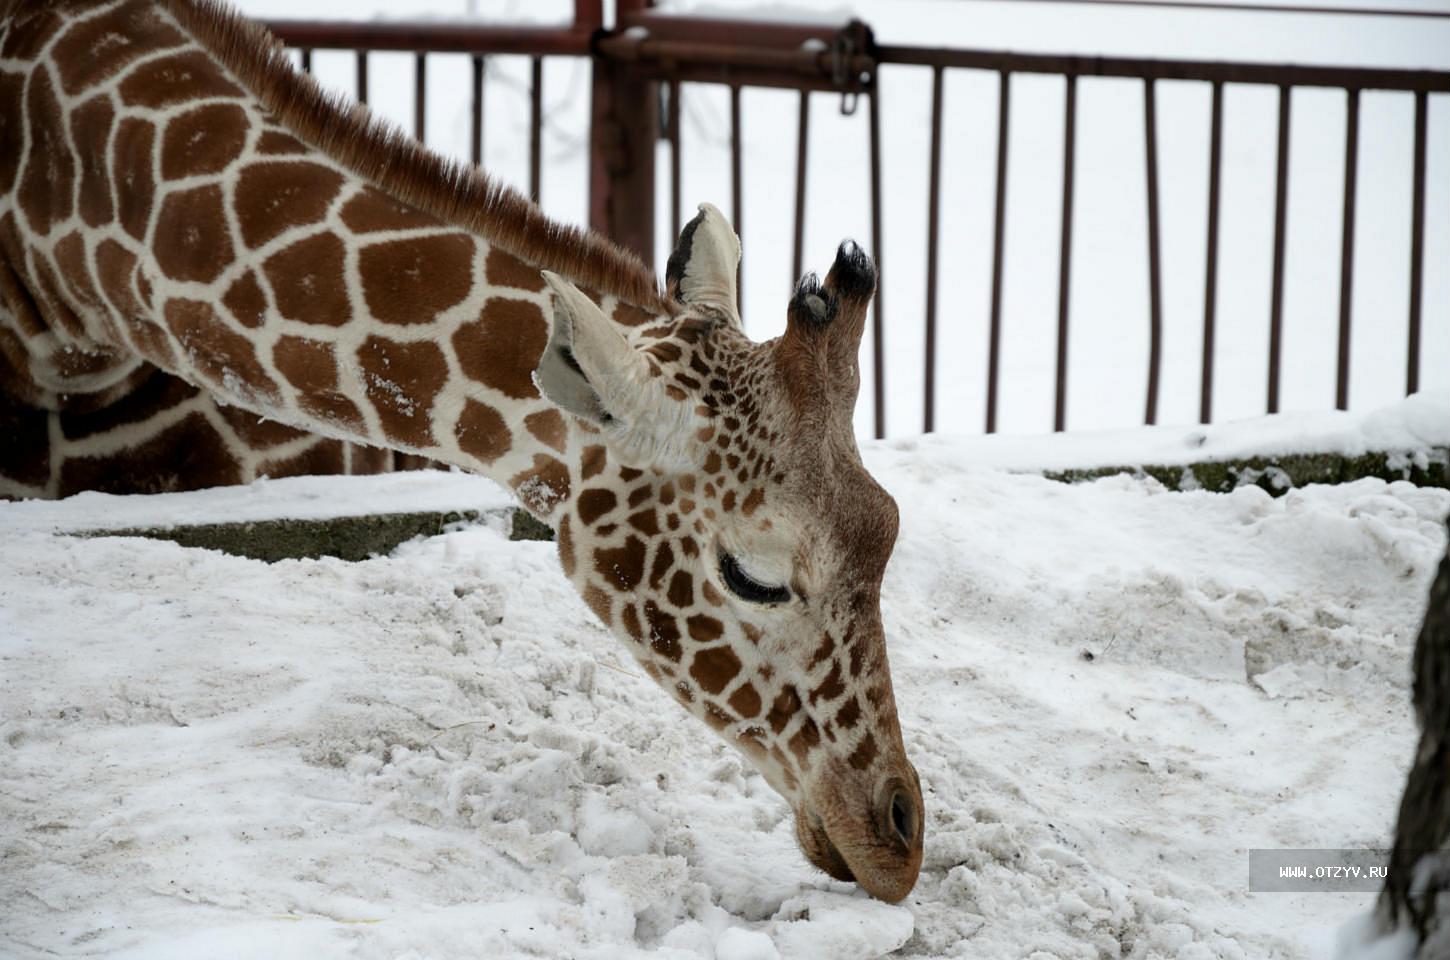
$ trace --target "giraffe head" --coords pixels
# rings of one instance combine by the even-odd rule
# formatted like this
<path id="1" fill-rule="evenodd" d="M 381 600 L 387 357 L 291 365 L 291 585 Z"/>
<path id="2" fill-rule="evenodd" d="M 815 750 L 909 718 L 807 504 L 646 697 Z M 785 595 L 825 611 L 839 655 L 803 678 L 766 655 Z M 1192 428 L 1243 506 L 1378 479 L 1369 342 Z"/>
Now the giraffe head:
<path id="1" fill-rule="evenodd" d="M 794 809 L 798 841 L 810 860 L 837 879 L 854 880 L 876 897 L 898 901 L 913 888 L 922 860 L 923 806 L 918 776 L 907 758 L 894 702 L 880 609 L 880 584 L 899 528 L 896 504 L 864 469 L 853 435 L 852 414 L 859 385 L 857 352 L 876 278 L 872 260 L 850 241 L 842 245 L 824 282 L 805 276 L 790 302 L 785 335 L 757 344 L 742 333 L 735 292 L 740 243 L 720 213 L 708 204 L 684 230 L 667 269 L 668 290 L 681 310 L 629 340 L 585 293 L 550 273 L 554 305 L 551 335 L 535 377 L 544 395 L 582 421 L 586 436 L 579 485 L 557 527 L 562 566 L 597 614 L 627 641 L 649 675 L 747 756 Z"/>

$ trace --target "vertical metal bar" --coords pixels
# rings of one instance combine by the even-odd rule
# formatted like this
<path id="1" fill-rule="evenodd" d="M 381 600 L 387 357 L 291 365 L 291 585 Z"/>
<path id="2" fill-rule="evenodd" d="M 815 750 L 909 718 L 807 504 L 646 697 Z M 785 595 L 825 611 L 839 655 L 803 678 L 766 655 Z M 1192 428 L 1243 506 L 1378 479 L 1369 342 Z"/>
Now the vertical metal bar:
<path id="1" fill-rule="evenodd" d="M 680 106 L 679 102 L 681 87 L 679 80 L 672 80 L 667 85 L 669 97 L 667 116 L 667 133 L 671 146 L 671 215 L 672 237 L 679 238 L 681 230 L 681 190 L 682 169 L 680 127 Z"/>
<path id="2" fill-rule="evenodd" d="M 1350 88 L 1347 92 L 1347 126 L 1346 133 L 1343 225 L 1341 249 L 1341 275 L 1338 364 L 1336 388 L 1336 405 L 1338 409 L 1347 409 L 1349 384 L 1355 210 L 1356 196 L 1359 113 L 1359 90 Z"/>
<path id="3" fill-rule="evenodd" d="M 1066 83 L 1063 177 L 1059 278 L 1059 289 L 1054 430 L 1060 432 L 1066 428 L 1065 413 L 1067 378 L 1070 285 L 1070 278 L 1075 150 L 1076 74 L 1069 74 L 1065 77 Z"/>
<path id="4" fill-rule="evenodd" d="M 574 7 L 574 28 L 587 28 L 591 29 L 600 27 L 603 23 L 603 7 L 602 0 L 575 0 Z"/>
<path id="5" fill-rule="evenodd" d="M 743 154 L 741 112 L 741 87 L 733 84 L 730 89 L 732 210 L 732 221 L 737 236 L 743 237 Z M 737 267 L 737 304 L 743 308 L 743 259 Z"/>
<path id="6" fill-rule="evenodd" d="M 483 112 L 485 61 L 481 55 L 473 55 L 472 60 L 472 89 L 470 141 L 471 145 L 471 158 L 474 165 L 478 166 L 482 165 L 483 149 Z"/>
<path id="7" fill-rule="evenodd" d="M 999 77 L 999 110 L 992 274 L 986 413 L 986 432 L 990 434 L 996 431 L 1000 363 L 1002 279 L 1003 269 L 1010 106 L 1010 72 L 1002 71 Z"/>
<path id="8" fill-rule="evenodd" d="M 882 271 L 883 255 L 882 235 L 883 231 L 882 210 L 880 130 L 880 72 L 874 77 L 870 95 L 869 124 L 872 234 L 873 254 L 876 260 L 878 278 L 873 313 L 873 368 L 875 436 L 879 439 L 885 436 L 884 319 L 884 275 Z"/>
<path id="9" fill-rule="evenodd" d="M 312 48 L 300 48 L 300 63 L 302 72 L 310 74 L 312 71 Z"/>
<path id="10" fill-rule="evenodd" d="M 655 262 L 656 154 L 659 132 L 658 95 L 656 81 L 644 79 L 626 65 L 595 57 L 592 61 L 590 126 L 589 225 L 637 255 L 647 266 Z M 622 13 L 642 6 L 641 0 L 620 0 L 619 9 Z"/>
<path id="11" fill-rule="evenodd" d="M 1203 340 L 1201 376 L 1200 423 L 1211 422 L 1215 350 L 1216 296 L 1220 194 L 1220 177 L 1222 130 L 1222 82 L 1216 81 L 1212 85 L 1211 131 L 1205 277 Z"/>
<path id="12" fill-rule="evenodd" d="M 1289 171 L 1291 86 L 1281 85 L 1279 89 L 1277 148 L 1275 220 L 1271 301 L 1268 383 L 1267 413 L 1276 413 L 1279 409 L 1279 395 L 1282 349 L 1282 325 L 1286 228 L 1286 214 Z"/>
<path id="13" fill-rule="evenodd" d="M 368 50 L 358 49 L 355 55 L 356 94 L 358 101 L 364 104 L 368 103 Z"/>
<path id="14" fill-rule="evenodd" d="M 803 242 L 806 201 L 806 183 L 809 116 L 809 91 L 802 90 L 799 95 L 798 135 L 794 235 L 792 274 L 792 286 L 803 273 Z"/>
<path id="15" fill-rule="evenodd" d="M 933 69 L 928 228 L 924 396 L 923 432 L 933 432 L 934 426 L 935 358 L 937 282 L 937 264 L 939 229 L 939 201 L 943 91 L 943 67 L 937 66 Z"/>
<path id="16" fill-rule="evenodd" d="M 1421 341 L 1421 323 L 1423 272 L 1423 249 L 1425 190 L 1427 114 L 1427 93 L 1419 90 L 1416 95 L 1411 256 L 1408 349 L 1406 387 L 1407 394 L 1415 393 L 1418 389 Z"/>
<path id="17" fill-rule="evenodd" d="M 1145 149 L 1149 262 L 1150 328 L 1149 363 L 1145 423 L 1152 425 L 1156 422 L 1161 366 L 1162 323 L 1156 128 L 1156 82 L 1151 79 L 1144 79 Z"/>
<path id="18" fill-rule="evenodd" d="M 420 143 L 425 142 L 426 122 L 426 52 L 417 52 L 415 58 L 415 139 Z"/>
<path id="19" fill-rule="evenodd" d="M 543 67 L 542 56 L 533 56 L 531 62 L 531 105 L 530 136 L 530 198 L 536 204 L 540 202 L 541 194 L 542 130 L 542 111 Z"/>

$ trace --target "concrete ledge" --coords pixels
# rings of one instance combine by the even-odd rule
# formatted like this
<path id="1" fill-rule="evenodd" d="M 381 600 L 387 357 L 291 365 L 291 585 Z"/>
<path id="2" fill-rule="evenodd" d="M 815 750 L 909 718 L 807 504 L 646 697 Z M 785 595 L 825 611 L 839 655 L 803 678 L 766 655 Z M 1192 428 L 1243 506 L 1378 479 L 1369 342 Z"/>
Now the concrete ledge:
<path id="1" fill-rule="evenodd" d="M 520 508 L 368 514 L 324 519 L 283 519 L 78 531 L 75 536 L 120 536 L 170 540 L 183 546 L 205 548 L 268 562 L 329 556 L 353 562 L 387 554 L 413 537 L 441 535 L 450 524 L 485 522 L 492 517 L 502 522 L 512 540 L 552 541 L 553 530 Z M 1225 492 L 1252 483 L 1277 496 L 1303 485 L 1342 483 L 1364 478 L 1403 480 L 1422 486 L 1450 488 L 1450 447 L 1425 450 L 1348 456 L 1339 454 L 1303 454 L 1174 465 L 1115 466 L 1042 472 L 1046 478 L 1070 484 L 1122 474 L 1153 477 L 1171 490 Z"/>
<path id="2" fill-rule="evenodd" d="M 419 536 L 440 535 L 449 524 L 480 521 L 483 515 L 476 511 L 454 512 L 426 512 L 359 516 L 324 519 L 291 519 L 106 530 L 81 531 L 73 535 L 89 537 L 139 537 L 174 541 L 182 546 L 205 548 L 268 562 L 290 559 L 333 557 L 353 562 L 389 553 L 402 543 Z"/>
<path id="3" fill-rule="evenodd" d="M 1290 489 L 1311 484 L 1336 484 L 1367 478 L 1376 478 L 1388 481 L 1404 480 L 1420 486 L 1450 488 L 1450 448 L 1435 447 L 1416 451 L 1370 452 L 1355 456 L 1339 454 L 1299 454 L 1226 460 L 1177 465 L 1113 466 L 1043 472 L 1047 478 L 1069 483 L 1092 480 L 1125 473 L 1137 476 L 1151 476 L 1172 490 L 1226 492 L 1250 484 L 1259 486 L 1275 496 L 1282 495 Z"/>

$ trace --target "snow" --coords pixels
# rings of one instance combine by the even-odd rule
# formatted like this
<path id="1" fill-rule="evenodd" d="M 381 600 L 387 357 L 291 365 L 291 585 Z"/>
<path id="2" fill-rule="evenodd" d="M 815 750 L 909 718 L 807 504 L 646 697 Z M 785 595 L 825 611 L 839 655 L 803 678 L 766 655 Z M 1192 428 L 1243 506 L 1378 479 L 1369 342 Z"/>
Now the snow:
<path id="1" fill-rule="evenodd" d="M 324 476 L 258 480 L 248 485 L 221 487 L 150 497 L 121 496 L 98 492 L 85 492 L 60 501 L 33 500 L 0 504 L 3 527 L 9 532 L 110 530 L 279 519 L 317 520 L 366 514 L 463 511 L 494 512 L 514 507 L 514 498 L 492 481 L 462 472 L 423 471 L 375 476 Z"/>
<path id="2" fill-rule="evenodd" d="M 882 904 L 813 870 L 795 848 L 789 811 L 756 773 L 645 678 L 564 582 L 550 544 L 510 542 L 485 523 L 402 545 L 393 555 L 352 564 L 326 559 L 267 564 L 158 541 L 57 535 L 106 515 L 304 515 L 349 505 L 490 502 L 477 480 L 447 473 L 271 483 L 240 492 L 62 500 L 41 522 L 34 504 L 0 504 L 0 956 L 459 957 L 861 958 L 883 956 L 1003 958 L 1303 958 L 1331 956 L 1341 925 L 1370 908 L 1371 894 L 1249 894 L 1245 889 L 1249 848 L 1385 846 L 1416 737 L 1407 692 L 1409 656 L 1430 578 L 1443 548 L 1450 492 L 1372 480 L 1288 492 L 1178 493 L 1127 475 L 1073 486 L 978 466 L 975 442 L 938 439 L 915 448 L 869 443 L 864 458 L 902 506 L 903 530 L 883 588 L 883 607 L 907 745 L 922 778 L 929 817 L 923 877 L 903 905 Z"/>
<path id="3" fill-rule="evenodd" d="M 1115 431 L 1076 431 L 1049 436 L 1009 435 L 958 436 L 935 434 L 891 441 L 889 448 L 908 451 L 920 448 L 951 447 L 976 466 L 1015 470 L 1057 470 L 1111 466 L 1173 465 L 1297 454 L 1337 454 L 1352 458 L 1370 452 L 1405 453 L 1425 458 L 1431 449 L 1450 449 L 1450 392 L 1424 392 L 1367 412 L 1329 411 L 1264 416 L 1210 425 L 1142 427 Z"/>

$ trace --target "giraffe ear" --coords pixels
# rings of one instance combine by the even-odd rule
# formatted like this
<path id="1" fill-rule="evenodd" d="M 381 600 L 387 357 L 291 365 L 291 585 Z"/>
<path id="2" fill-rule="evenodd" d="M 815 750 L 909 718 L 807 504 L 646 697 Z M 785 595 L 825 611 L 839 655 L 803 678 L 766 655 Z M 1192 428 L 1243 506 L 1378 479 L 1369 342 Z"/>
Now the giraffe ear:
<path id="1" fill-rule="evenodd" d="M 700 205 L 698 214 L 682 230 L 678 243 L 667 264 L 666 281 L 671 294 L 680 302 L 716 313 L 737 326 L 741 324 L 736 296 L 738 267 L 741 256 L 740 242 L 727 220 L 716 207 L 708 203 Z"/>
<path id="2" fill-rule="evenodd" d="M 705 424 L 690 402 L 669 397 L 661 377 L 654 374 L 645 356 L 632 347 L 617 327 L 589 297 L 558 275 L 542 271 L 553 295 L 553 319 L 550 337 L 533 378 L 545 398 L 601 431 L 612 454 L 628 467 L 657 468 L 671 472 L 695 469 L 704 461 L 697 433 Z"/>

